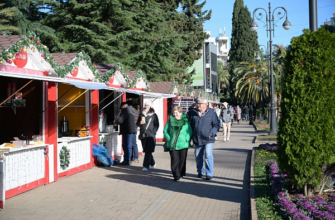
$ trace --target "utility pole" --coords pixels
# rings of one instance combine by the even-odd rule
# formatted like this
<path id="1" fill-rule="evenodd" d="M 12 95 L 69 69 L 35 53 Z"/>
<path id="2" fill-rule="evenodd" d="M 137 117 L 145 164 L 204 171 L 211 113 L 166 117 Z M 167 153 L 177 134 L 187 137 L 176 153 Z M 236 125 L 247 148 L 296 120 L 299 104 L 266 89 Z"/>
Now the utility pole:
<path id="1" fill-rule="evenodd" d="M 318 30 L 318 25 L 317 8 L 317 0 L 309 0 L 309 26 L 311 31 L 314 32 Z"/>

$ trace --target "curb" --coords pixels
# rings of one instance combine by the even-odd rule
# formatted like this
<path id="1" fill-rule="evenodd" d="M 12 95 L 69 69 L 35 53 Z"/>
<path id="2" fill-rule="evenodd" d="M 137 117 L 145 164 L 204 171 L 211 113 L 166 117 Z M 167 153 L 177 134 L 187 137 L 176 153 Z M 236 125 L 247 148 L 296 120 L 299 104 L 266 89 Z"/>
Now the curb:
<path id="1" fill-rule="evenodd" d="M 253 147 L 252 152 L 250 168 L 250 200 L 251 216 L 251 220 L 257 220 L 258 218 L 256 206 L 255 193 L 255 188 L 254 181 L 255 183 L 254 176 L 254 167 L 255 149 L 257 147 Z"/>

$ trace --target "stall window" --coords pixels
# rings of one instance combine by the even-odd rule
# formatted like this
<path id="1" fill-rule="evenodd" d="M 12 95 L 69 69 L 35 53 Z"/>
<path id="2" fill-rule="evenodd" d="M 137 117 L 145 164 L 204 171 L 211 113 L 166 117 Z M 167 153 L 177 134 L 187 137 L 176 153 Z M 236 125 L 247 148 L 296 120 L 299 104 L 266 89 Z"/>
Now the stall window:
<path id="1" fill-rule="evenodd" d="M 22 101 L 15 100 L 15 97 L 13 97 L 14 101 L 13 100 L 0 106 L 0 144 L 9 142 L 13 140 L 13 137 L 19 137 L 22 135 L 26 137 L 31 140 L 33 135 L 42 135 L 42 126 L 43 120 L 41 112 L 42 112 L 43 100 L 43 81 L 33 81 L 20 91 L 22 94 Z M 7 77 L 0 77 L 0 103 L 1 103 L 14 92 L 15 92 L 31 80 L 25 79 L 15 79 Z M 17 97 L 18 100 L 20 97 Z"/>

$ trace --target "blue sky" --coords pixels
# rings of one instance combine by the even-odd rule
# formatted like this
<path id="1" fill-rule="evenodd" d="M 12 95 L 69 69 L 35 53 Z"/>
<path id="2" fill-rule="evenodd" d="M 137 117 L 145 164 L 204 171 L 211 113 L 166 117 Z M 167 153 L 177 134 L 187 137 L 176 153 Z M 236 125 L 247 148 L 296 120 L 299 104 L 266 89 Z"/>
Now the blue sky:
<path id="1" fill-rule="evenodd" d="M 290 45 L 291 38 L 302 34 L 302 29 L 309 29 L 309 0 L 275 0 L 271 2 L 272 12 L 275 7 L 285 7 L 288 12 L 288 19 L 291 23 L 292 26 L 290 30 L 284 30 L 282 26 L 284 19 L 280 20 L 275 28 L 275 36 L 273 39 L 273 44 L 282 44 L 286 46 Z M 232 13 L 235 0 L 208 0 L 204 8 L 206 10 L 212 10 L 212 16 L 211 20 L 207 21 L 204 26 L 206 31 L 211 31 L 211 37 L 217 37 L 219 32 L 219 27 L 226 27 L 226 35 L 231 39 L 232 21 Z M 335 0 L 317 0 L 318 12 L 318 26 L 323 25 L 325 21 L 330 19 L 335 11 Z M 268 11 L 268 4 L 269 0 L 244 0 L 244 3 L 252 14 L 255 8 L 259 7 L 264 8 Z M 258 33 L 258 41 L 260 45 L 266 45 L 268 40 L 266 30 L 263 26 L 263 23 L 255 19 L 259 27 L 257 31 Z M 266 20 L 264 16 L 263 21 Z M 259 13 L 260 9 L 256 12 Z"/>

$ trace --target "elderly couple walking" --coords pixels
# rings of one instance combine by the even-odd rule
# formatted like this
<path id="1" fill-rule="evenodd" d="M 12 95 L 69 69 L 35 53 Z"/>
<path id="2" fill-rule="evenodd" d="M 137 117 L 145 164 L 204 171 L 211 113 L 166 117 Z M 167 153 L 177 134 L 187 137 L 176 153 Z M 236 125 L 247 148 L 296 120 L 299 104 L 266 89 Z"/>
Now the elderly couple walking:
<path id="1" fill-rule="evenodd" d="M 215 112 L 208 108 L 207 100 L 203 98 L 199 98 L 197 104 L 197 109 L 193 109 L 188 112 L 188 114 L 183 114 L 181 107 L 177 106 L 173 108 L 173 115 L 171 115 L 164 129 L 164 133 L 167 143 L 167 148 L 170 154 L 171 160 L 171 169 L 175 181 L 178 181 L 186 175 L 186 166 L 187 152 L 190 145 L 190 140 L 192 139 L 195 146 L 195 153 L 198 178 L 202 178 L 206 173 L 206 180 L 211 180 L 213 176 L 213 172 L 214 160 L 212 151 L 215 140 L 215 135 L 218 131 L 220 127 L 220 122 Z M 205 156 L 205 169 L 204 166 L 204 154 Z"/>

